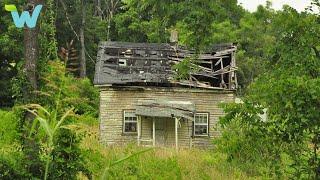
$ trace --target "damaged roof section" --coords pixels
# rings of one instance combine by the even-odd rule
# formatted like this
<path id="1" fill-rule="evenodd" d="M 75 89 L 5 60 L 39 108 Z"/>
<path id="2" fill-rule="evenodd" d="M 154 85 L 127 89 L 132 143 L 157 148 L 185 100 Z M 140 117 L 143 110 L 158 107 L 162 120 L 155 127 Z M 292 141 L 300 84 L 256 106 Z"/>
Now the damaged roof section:
<path id="1" fill-rule="evenodd" d="M 142 100 L 144 101 L 139 101 L 137 107 L 136 105 L 136 110 L 135 114 L 139 116 L 156 117 L 180 117 L 192 120 L 193 122 L 195 110 L 196 112 L 195 106 L 192 102 L 186 101 L 180 101 L 160 100 Z"/>
<path id="2" fill-rule="evenodd" d="M 198 87 L 212 89 L 222 89 L 233 90 L 237 88 L 237 80 L 235 71 L 237 70 L 235 57 L 236 47 L 234 44 L 223 44 L 214 46 L 204 53 L 199 55 L 195 65 L 198 67 L 196 72 L 190 73 L 188 80 L 175 80 L 176 72 L 172 67 L 187 58 L 190 58 L 194 56 L 194 51 L 177 46 L 171 46 L 170 44 L 146 43 L 107 42 L 100 42 L 97 59 L 95 79 L 94 81 L 95 85 L 146 85 L 169 86 L 183 86 Z"/>

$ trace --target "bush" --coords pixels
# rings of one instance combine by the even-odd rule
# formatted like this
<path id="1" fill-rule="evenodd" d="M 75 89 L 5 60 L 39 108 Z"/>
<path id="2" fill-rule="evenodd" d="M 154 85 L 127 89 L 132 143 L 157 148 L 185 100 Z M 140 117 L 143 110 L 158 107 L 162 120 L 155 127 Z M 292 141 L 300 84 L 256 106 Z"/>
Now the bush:
<path id="1" fill-rule="evenodd" d="M 20 137 L 19 128 L 19 119 L 14 112 L 10 111 L 6 111 L 0 110 L 0 179 L 18 179 L 27 178 L 27 174 L 22 162 L 23 162 L 24 156 L 21 149 L 19 142 Z"/>
<path id="2" fill-rule="evenodd" d="M 246 102 L 242 104 L 233 104 L 223 105 L 226 115 L 220 119 L 219 123 L 222 127 L 222 136 L 214 141 L 218 152 L 222 153 L 227 155 L 227 161 L 231 164 L 236 166 L 251 176 L 265 176 L 269 178 L 282 178 L 286 176 L 287 167 L 288 163 L 284 156 L 286 147 L 284 144 L 275 141 L 274 137 L 270 135 L 268 130 L 269 124 L 263 121 L 258 115 L 263 113 L 262 108 L 249 102 Z"/>
<path id="3" fill-rule="evenodd" d="M 59 61 L 50 61 L 48 67 L 42 76 L 42 87 L 41 92 L 38 92 L 40 96 L 36 103 L 48 105 L 54 107 L 56 99 L 61 98 L 62 102 L 61 106 L 66 107 L 74 107 L 76 113 L 80 115 L 84 114 L 88 114 L 95 117 L 98 117 L 99 103 L 99 93 L 97 89 L 92 84 L 88 78 L 78 79 L 67 73 L 63 63 Z"/>
<path id="4" fill-rule="evenodd" d="M 56 141 L 54 151 L 53 149 L 52 155 L 53 159 L 51 167 L 51 170 L 49 175 L 50 179 L 76 179 L 76 175 L 80 172 L 82 172 L 87 175 L 89 174 L 86 169 L 84 165 L 82 153 L 81 148 L 80 150 L 79 145 L 81 138 L 74 133 L 69 130 L 61 130 L 58 134 L 55 141 Z"/>
<path id="5" fill-rule="evenodd" d="M 19 133 L 18 129 L 19 125 L 19 120 L 13 112 L 4 111 L 0 110 L 0 146 L 13 144 L 14 143 L 19 139 Z"/>
<path id="6" fill-rule="evenodd" d="M 16 146 L 17 145 L 13 145 L 10 147 L 6 146 L 6 150 L 4 147 L 0 147 L 0 179 L 29 179 L 30 175 L 27 171 L 23 163 L 24 155 L 21 150 L 21 148 Z"/>
<path id="7" fill-rule="evenodd" d="M 46 177 L 53 179 L 75 179 L 80 172 L 85 175 L 89 174 L 83 164 L 82 152 L 79 146 L 82 136 L 81 134 L 77 134 L 69 127 L 77 123 L 81 123 L 80 120 L 91 122 L 98 114 L 98 91 L 92 85 L 88 79 L 79 79 L 67 74 L 66 69 L 63 63 L 59 61 L 49 61 L 47 70 L 42 75 L 41 87 L 35 92 L 38 97 L 32 101 L 35 103 L 22 106 L 24 110 L 26 110 L 33 115 L 34 119 L 24 123 L 26 131 L 28 135 L 24 137 L 24 142 L 30 142 L 31 146 L 26 145 L 25 152 L 27 157 L 33 157 L 28 167 L 33 167 L 36 163 L 38 167 L 38 171 L 30 171 L 33 177 L 41 178 Z"/>

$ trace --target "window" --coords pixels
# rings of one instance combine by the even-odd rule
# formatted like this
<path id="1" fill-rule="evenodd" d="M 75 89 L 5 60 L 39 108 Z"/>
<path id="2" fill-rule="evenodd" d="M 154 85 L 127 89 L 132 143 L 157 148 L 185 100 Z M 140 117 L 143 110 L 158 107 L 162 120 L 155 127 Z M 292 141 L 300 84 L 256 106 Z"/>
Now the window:
<path id="1" fill-rule="evenodd" d="M 124 133 L 136 133 L 137 131 L 137 118 L 134 111 L 132 110 L 130 111 L 124 111 Z"/>
<path id="2" fill-rule="evenodd" d="M 208 123 L 209 125 L 208 113 L 197 113 L 195 114 L 194 123 L 194 135 L 197 136 L 207 136 L 208 134 Z"/>
<path id="3" fill-rule="evenodd" d="M 125 59 L 119 59 L 119 66 L 127 66 L 127 60 Z"/>

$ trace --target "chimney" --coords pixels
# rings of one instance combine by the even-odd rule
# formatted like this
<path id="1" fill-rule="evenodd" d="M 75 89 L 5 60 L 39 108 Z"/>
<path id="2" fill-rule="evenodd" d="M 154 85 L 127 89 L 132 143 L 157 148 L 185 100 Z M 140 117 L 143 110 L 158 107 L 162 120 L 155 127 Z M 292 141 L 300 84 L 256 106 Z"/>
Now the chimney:
<path id="1" fill-rule="evenodd" d="M 174 30 L 171 30 L 170 43 L 172 45 L 177 45 L 178 41 L 178 31 L 176 29 L 172 29 Z"/>

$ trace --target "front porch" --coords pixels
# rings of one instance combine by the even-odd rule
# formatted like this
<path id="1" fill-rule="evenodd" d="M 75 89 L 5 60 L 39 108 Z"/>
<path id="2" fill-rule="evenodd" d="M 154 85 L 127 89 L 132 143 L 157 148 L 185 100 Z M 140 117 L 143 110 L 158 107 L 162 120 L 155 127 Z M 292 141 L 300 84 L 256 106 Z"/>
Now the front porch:
<path id="1" fill-rule="evenodd" d="M 149 146 L 161 146 L 174 147 L 177 149 L 180 147 L 187 147 L 191 148 L 192 144 L 192 126 L 194 118 L 195 109 L 195 105 L 193 103 L 186 101 L 162 101 L 158 100 L 156 101 L 140 101 L 136 108 L 137 124 L 137 141 L 138 145 Z"/>

